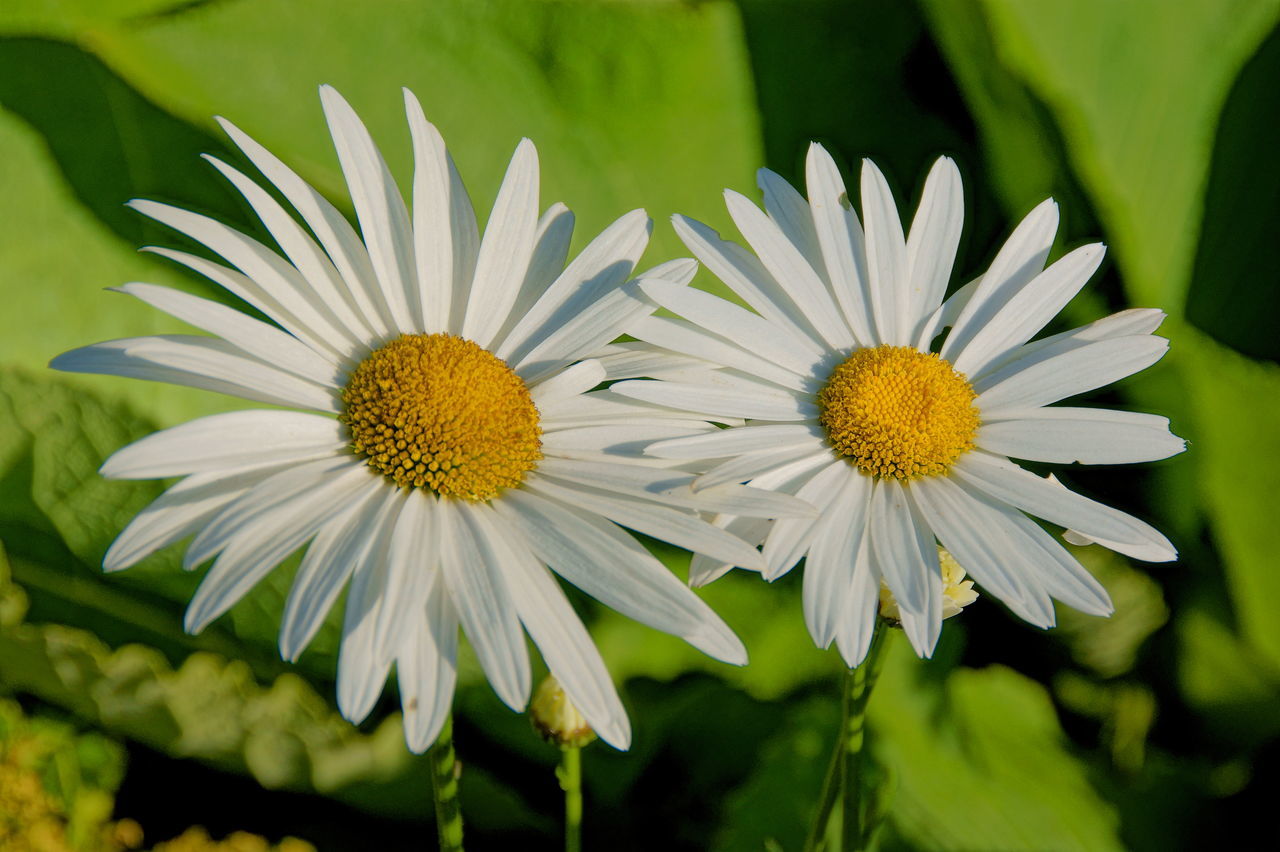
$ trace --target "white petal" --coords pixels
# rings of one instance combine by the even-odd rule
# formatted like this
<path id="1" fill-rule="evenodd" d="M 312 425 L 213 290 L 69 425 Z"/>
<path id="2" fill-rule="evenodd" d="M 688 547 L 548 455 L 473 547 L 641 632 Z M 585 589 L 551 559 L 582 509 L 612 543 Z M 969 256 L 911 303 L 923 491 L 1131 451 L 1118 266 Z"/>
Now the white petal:
<path id="1" fill-rule="evenodd" d="M 363 470 L 349 468 L 345 471 L 322 467 L 304 466 L 279 474 L 264 482 L 220 513 L 192 544 L 185 564 L 195 565 L 214 552 L 221 552 L 193 596 L 184 617 L 184 625 L 188 632 L 197 633 L 228 609 L 285 558 L 308 542 L 329 518 L 368 480 Z"/>
<path id="2" fill-rule="evenodd" d="M 281 470 L 282 465 L 268 465 L 217 471 L 190 476 L 174 485 L 135 516 L 113 542 L 103 559 L 103 569 L 111 573 L 129 567 L 162 548 L 193 534 L 227 505 L 270 476 Z"/>
<path id="3" fill-rule="evenodd" d="M 931 351 L 933 341 L 944 329 L 952 327 L 981 282 L 981 277 L 971 281 L 959 289 L 944 301 L 929 317 L 922 325 L 917 338 L 915 346 L 922 351 Z"/>
<path id="4" fill-rule="evenodd" d="M 919 207 L 913 220 L 906 243 L 906 297 L 909 338 L 917 337 L 926 319 L 943 300 L 953 267 L 964 220 L 962 181 L 958 170 L 951 158 L 941 157 L 935 162 L 926 181 Z"/>
<path id="5" fill-rule="evenodd" d="M 680 258 L 666 261 L 646 270 L 636 273 L 635 277 L 641 279 L 661 279 L 673 282 L 680 285 L 687 285 L 691 283 L 698 270 L 698 263 L 690 258 Z"/>
<path id="6" fill-rule="evenodd" d="M 776 449 L 781 450 L 793 447 L 810 446 L 825 439 L 821 427 L 810 423 L 738 427 L 658 442 L 646 447 L 646 453 L 663 458 L 676 459 L 701 459 L 726 458 L 743 454 Z"/>
<path id="7" fill-rule="evenodd" d="M 932 533 L 917 522 L 915 508 L 905 487 L 897 479 L 877 479 L 873 490 L 869 512 L 869 526 L 872 538 L 872 553 L 885 581 L 899 605 L 904 629 L 917 653 L 924 658 L 930 655 L 941 625 L 941 574 Z"/>
<path id="8" fill-rule="evenodd" d="M 630 498 L 624 495 L 580 485 L 563 485 L 544 476 L 526 480 L 525 487 L 536 493 L 602 516 L 624 526 L 695 552 L 699 552 L 749 568 L 762 569 L 763 565 L 758 551 L 741 540 L 702 520 L 695 514 L 656 504 L 642 498 Z"/>
<path id="9" fill-rule="evenodd" d="M 238 310 L 170 288 L 141 283 L 130 283 L 115 289 L 133 296 L 173 316 L 225 340 L 257 359 L 289 371 L 318 384 L 333 387 L 340 386 L 343 376 L 333 363 L 294 337 L 276 327 L 250 317 Z"/>
<path id="10" fill-rule="evenodd" d="M 506 322 L 527 273 L 534 249 L 539 217 L 539 177 L 537 152 L 532 142 L 525 137 L 518 145 L 501 186 L 483 236 L 462 327 L 462 335 L 485 348 L 491 348 L 494 336 Z"/>
<path id="11" fill-rule="evenodd" d="M 731 458 L 709 469 L 696 480 L 693 486 L 697 489 L 709 489 L 732 483 L 745 482 L 789 466 L 798 461 L 814 458 L 830 459 L 832 455 L 829 449 L 815 441 L 808 441 L 801 444 L 747 453 Z"/>
<path id="12" fill-rule="evenodd" d="M 575 223 L 575 215 L 563 204 L 558 202 L 551 205 L 543 214 L 538 223 L 534 249 L 529 265 L 515 301 L 503 326 L 493 337 L 493 341 L 507 341 L 516 325 L 531 311 L 538 300 L 564 271 Z"/>
<path id="13" fill-rule="evenodd" d="M 531 384 L 574 361 L 592 355 L 602 346 L 618 337 L 636 320 L 653 312 L 657 306 L 644 297 L 638 282 L 632 281 L 612 290 L 564 321 L 563 325 L 551 332 L 518 360 L 510 362 L 519 375 Z"/>
<path id="14" fill-rule="evenodd" d="M 408 89 L 403 89 L 404 101 L 414 150 L 413 207 L 412 222 L 418 293 L 425 332 L 438 333 L 457 327 L 452 318 L 455 291 L 461 295 L 473 279 L 479 240 L 474 211 L 469 197 L 438 130 L 426 120 L 418 100 Z"/>
<path id="15" fill-rule="evenodd" d="M 634 539 L 606 520 L 521 490 L 511 490 L 495 506 L 499 513 L 522 530 L 535 554 L 564 579 L 620 613 L 662 631 L 682 637 L 709 655 L 734 664 L 746 663 L 746 649 L 723 621 Z"/>
<path id="16" fill-rule="evenodd" d="M 228 121 L 219 117 L 218 122 L 235 143 L 290 204 L 297 210 L 325 250 L 343 280 L 346 289 L 367 325 L 381 338 L 392 336 L 390 318 L 384 305 L 371 301 L 368 290 L 374 290 L 374 275 L 366 248 L 343 214 L 318 192 L 275 156 Z"/>
<path id="17" fill-rule="evenodd" d="M 189 262 L 190 255 L 169 251 L 156 252 L 190 266 L 257 307 L 315 350 L 346 354 L 345 346 L 335 346 L 333 342 L 349 339 L 348 335 L 320 304 L 298 270 L 261 243 L 209 217 L 168 205 L 146 200 L 132 200 L 126 205 L 188 236 L 223 257 L 243 273 L 244 279 L 235 278 L 229 287 L 228 277 L 210 273 L 209 268 L 218 264 Z"/>
<path id="18" fill-rule="evenodd" d="M 1127 514 L 1075 493 L 1058 483 L 1043 479 L 1002 458 L 978 450 L 963 455 L 952 467 L 952 471 L 965 482 L 996 498 L 1043 519 L 1079 532 L 1108 548 L 1143 561 L 1172 561 L 1178 553 L 1165 537 L 1147 524 Z"/>
<path id="19" fill-rule="evenodd" d="M 340 454 L 346 444 L 342 426 L 336 419 L 299 412 L 247 410 L 211 415 L 151 434 L 116 452 L 101 466 L 100 473 L 108 478 L 147 479 L 216 471 L 245 466 L 288 461 L 300 461 Z"/>
<path id="20" fill-rule="evenodd" d="M 761 383 L 757 392 L 750 392 L 738 388 L 665 381 L 629 380 L 612 385 L 610 389 L 613 393 L 674 408 L 687 410 L 712 417 L 726 417 L 779 421 L 794 421 L 809 420 L 818 416 L 814 403 Z"/>
<path id="21" fill-rule="evenodd" d="M 510 363 L 520 362 L 573 319 L 591 310 L 590 306 L 599 302 L 629 278 L 648 241 L 653 226 L 644 210 L 639 209 L 622 216 L 592 241 L 563 271 L 538 299 L 504 339 L 496 342 L 494 354 Z M 595 353 L 584 350 L 583 355 Z"/>
<path id="22" fill-rule="evenodd" d="M 1031 211 L 1016 228 L 1001 248 L 971 297 L 964 306 L 941 350 L 942 357 L 950 362 L 1011 298 L 1044 268 L 1058 226 L 1058 208 L 1052 199 L 1047 199 Z"/>
<path id="23" fill-rule="evenodd" d="M 1007 302 L 998 308 L 984 327 L 975 332 L 969 342 L 956 352 L 952 367 L 966 375 L 976 375 L 987 364 L 1007 356 L 1041 330 L 1079 291 L 1100 265 L 1106 250 L 1101 243 L 1080 247 L 1057 261 L 1010 297 Z"/>
<path id="24" fill-rule="evenodd" d="M 814 537 L 817 522 L 816 518 L 786 518 L 775 521 L 762 550 L 767 565 L 764 575 L 765 579 L 772 582 L 792 569 L 809 549 Z M 837 459 L 811 476 L 795 493 L 798 498 L 812 505 L 821 513 L 825 512 L 839 493 L 846 477 L 860 475 L 842 459 Z"/>
<path id="25" fill-rule="evenodd" d="M 1003 358 L 996 358 L 970 377 L 975 386 L 987 387 L 1017 372 L 1023 367 L 1055 355 L 1082 348 L 1092 342 L 1134 335 L 1145 335 L 1153 333 L 1165 319 L 1165 313 L 1152 309 L 1129 309 L 1095 321 L 1084 326 L 1028 343 L 1016 349 Z"/>
<path id="26" fill-rule="evenodd" d="M 1045 349 L 1029 358 L 1017 360 L 999 372 L 973 384 L 978 395 L 974 404 L 988 417 L 996 417 L 1002 411 L 1037 407 L 1104 386 L 1151 366 L 1163 356 L 1169 347 L 1167 339 L 1146 335 L 1105 339 L 1063 352 Z"/>
<path id="27" fill-rule="evenodd" d="M 811 212 L 821 248 L 828 279 L 845 318 L 858 342 L 865 347 L 881 342 L 874 328 L 870 305 L 865 241 L 862 227 L 852 207 L 841 175 L 829 153 L 819 143 L 811 143 L 806 161 L 806 176 Z"/>
<path id="28" fill-rule="evenodd" d="M 908 342 L 908 321 L 915 318 L 907 315 L 908 306 L 903 283 L 906 271 L 906 244 L 895 201 L 882 173 L 870 160 L 864 159 L 861 178 L 862 210 L 865 230 L 867 266 L 871 299 L 879 341 L 894 345 L 902 345 Z"/>
<path id="29" fill-rule="evenodd" d="M 656 442 L 704 434 L 715 427 L 708 424 L 700 425 L 695 421 L 672 425 L 642 421 L 615 425 L 563 428 L 552 431 L 544 431 L 542 438 L 543 452 L 549 457 L 575 458 L 584 453 L 596 453 L 616 456 L 626 459 L 635 459 L 643 455 L 647 447 Z"/>
<path id="30" fill-rule="evenodd" d="M 606 377 L 605 368 L 596 360 L 592 359 L 579 362 L 565 369 L 532 387 L 530 393 L 536 405 L 540 406 L 551 401 L 576 396 L 589 391 L 604 381 Z"/>
<path id="31" fill-rule="evenodd" d="M 983 590 L 1001 600 L 1018 616 L 1039 627 L 1048 628 L 1054 624 L 1054 610 L 1047 594 L 1030 569 L 1038 554 L 1027 551 L 1022 537 L 1010 532 L 1009 513 L 1020 514 L 1015 510 L 997 503 L 979 492 L 972 494 L 948 477 L 932 477 L 913 482 L 910 487 L 911 493 L 926 520 L 941 542 L 966 572 L 982 586 Z"/>
<path id="32" fill-rule="evenodd" d="M 786 238 L 800 253 L 816 273 L 821 277 L 825 275 L 825 267 L 809 205 L 805 198 L 781 176 L 765 167 L 757 170 L 757 184 L 762 191 L 766 212 Z"/>
<path id="33" fill-rule="evenodd" d="M 402 497 L 395 489 L 386 488 L 376 512 L 365 531 L 370 543 L 369 548 L 361 553 L 362 559 L 354 566 L 352 582 L 347 595 L 337 673 L 337 702 L 340 711 L 345 718 L 357 724 L 367 717 L 383 690 L 393 660 L 389 656 L 377 653 L 373 643 L 374 636 L 372 612 L 384 603 L 381 599 L 385 588 L 386 557 L 395 517 Z"/>
<path id="34" fill-rule="evenodd" d="M 689 355 L 719 366 L 732 368 L 791 390 L 802 391 L 814 380 L 807 381 L 800 376 L 763 357 L 749 352 L 687 320 L 667 317 L 644 316 L 626 328 L 627 334 L 650 345 Z"/>
<path id="35" fill-rule="evenodd" d="M 423 328 L 416 282 L 416 265 L 413 234 L 404 200 L 381 154 L 365 126 L 345 99 L 330 86 L 322 85 L 320 91 L 322 105 L 375 275 L 395 328 L 402 333 L 415 333 Z"/>
<path id="36" fill-rule="evenodd" d="M 714 519 L 713 523 L 750 544 L 762 544 L 772 526 L 772 522 L 766 519 L 721 515 Z M 690 562 L 688 581 L 690 587 L 697 588 L 708 584 L 736 567 L 733 563 L 717 560 L 704 554 L 693 554 Z"/>
<path id="37" fill-rule="evenodd" d="M 444 577 L 462 626 L 493 688 L 504 703 L 518 711 L 523 710 L 529 698 L 531 676 L 525 640 L 503 572 L 505 549 L 493 531 L 489 516 L 493 511 L 486 505 L 444 500 L 438 504 L 443 549 L 441 559 Z"/>
<path id="38" fill-rule="evenodd" d="M 309 298 L 346 337 L 348 346 L 358 346 L 370 337 L 371 331 L 359 313 L 333 264 L 311 237 L 307 234 L 272 196 L 242 173 L 215 157 L 205 154 L 205 158 L 239 190 L 309 288 Z"/>
<path id="39" fill-rule="evenodd" d="M 368 485 L 354 495 L 349 505 L 323 525 L 305 553 L 285 603 L 279 638 L 279 649 L 283 659 L 292 662 L 298 658 L 320 628 L 355 567 L 366 560 L 377 541 L 372 532 L 378 520 L 383 501 L 373 499 L 387 497 L 381 482 L 370 481 Z"/>
<path id="40" fill-rule="evenodd" d="M 742 247 L 720 238 L 717 232 L 699 222 L 676 214 L 671 219 L 676 232 L 699 260 L 740 298 L 772 324 L 784 328 L 795 337 L 809 340 L 815 351 L 823 351 L 825 346 L 817 332 L 792 301 L 787 292 L 764 267 L 760 260 Z"/>
<path id="41" fill-rule="evenodd" d="M 865 533 L 872 481 L 868 476 L 847 476 L 838 487 L 838 492 L 815 526 L 813 542 L 807 556 L 803 581 L 803 608 L 807 626 L 816 644 L 821 648 L 827 648 L 836 637 L 854 578 L 856 559 Z"/>
<path id="42" fill-rule="evenodd" d="M 521 621 L 540 650 L 549 668 L 573 703 L 600 737 L 614 747 L 624 750 L 629 747 L 631 735 L 630 724 L 605 664 L 586 629 L 550 572 L 522 547 L 505 567 Z"/>
<path id="43" fill-rule="evenodd" d="M 999 420 L 984 420 L 975 440 L 978 446 L 990 452 L 1022 459 L 1045 462 L 1097 464 L 1114 464 L 1153 461 L 1166 458 L 1185 450 L 1185 441 L 1170 433 L 1168 419 L 1157 415 L 1099 409 L 1061 407 L 1001 412 Z"/>
<path id="44" fill-rule="evenodd" d="M 397 661 L 397 673 L 402 699 L 406 740 L 411 752 L 424 753 L 435 741 L 451 708 L 457 673 L 457 646 L 458 622 L 443 582 L 432 583 L 424 617 L 417 617 L 412 637 L 406 643 Z"/>
<path id="45" fill-rule="evenodd" d="M 878 619 L 880 577 L 873 567 L 870 549 L 870 537 L 864 535 L 857 553 L 852 581 L 846 592 L 836 636 L 836 643 L 840 653 L 848 666 L 855 667 L 862 664 L 869 650 Z"/>
<path id="46" fill-rule="evenodd" d="M 649 280 L 644 283 L 644 292 L 660 305 L 741 348 L 798 375 L 811 375 L 816 364 L 827 353 L 806 337 L 795 334 L 760 316 L 703 291 L 660 280 Z"/>
<path id="47" fill-rule="evenodd" d="M 786 237 L 773 221 L 741 194 L 726 189 L 725 196 L 728 210 L 736 225 L 758 255 L 762 264 L 783 287 L 804 316 L 832 349 L 848 349 L 855 341 L 847 326 L 841 321 L 839 310 L 821 278 L 796 247 Z"/>
<path id="48" fill-rule="evenodd" d="M 386 602 L 379 611 L 374 624 L 374 648 L 376 653 L 392 655 L 408 641 L 416 623 L 421 619 L 431 585 L 440 572 L 435 518 L 438 504 L 436 499 L 420 489 L 407 490 L 390 539 L 387 555 Z"/>
<path id="49" fill-rule="evenodd" d="M 161 335 L 102 342 L 63 353 L 50 362 L 51 368 L 63 371 L 114 375 L 190 386 L 271 404 L 337 413 L 340 409 L 336 395 L 332 390 L 243 355 L 238 348 L 217 338 L 183 335 Z"/>

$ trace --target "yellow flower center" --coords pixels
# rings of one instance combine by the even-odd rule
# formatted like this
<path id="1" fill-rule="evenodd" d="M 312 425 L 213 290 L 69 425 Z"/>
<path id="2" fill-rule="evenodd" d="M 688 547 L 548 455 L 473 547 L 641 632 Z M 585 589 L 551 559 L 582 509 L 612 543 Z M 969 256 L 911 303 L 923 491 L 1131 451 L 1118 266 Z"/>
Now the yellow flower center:
<path id="1" fill-rule="evenodd" d="M 937 355 L 906 347 L 882 345 L 857 350 L 835 368 L 817 397 L 820 421 L 833 448 L 867 474 L 904 479 L 943 474 L 961 454 L 972 448 L 979 421 L 974 392 L 967 379 Z"/>
<path id="2" fill-rule="evenodd" d="M 541 457 L 539 413 L 524 382 L 505 362 L 469 340 L 447 334 L 405 334 L 370 354 L 353 372 L 342 396 L 346 409 L 341 418 L 350 429 L 352 449 L 366 457 L 368 465 L 403 487 L 425 487 L 440 495 L 476 501 L 490 500 L 502 489 L 518 485 Z"/>

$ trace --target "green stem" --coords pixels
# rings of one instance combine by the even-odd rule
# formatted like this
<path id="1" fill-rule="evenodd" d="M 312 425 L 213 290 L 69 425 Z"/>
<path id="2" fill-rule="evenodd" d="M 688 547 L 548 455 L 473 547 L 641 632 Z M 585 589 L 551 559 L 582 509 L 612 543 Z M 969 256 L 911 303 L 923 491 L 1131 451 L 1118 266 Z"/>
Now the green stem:
<path id="1" fill-rule="evenodd" d="M 463 852 L 463 822 L 458 795 L 459 791 L 455 754 L 452 737 L 452 715 L 446 717 L 445 725 L 430 752 L 432 772 L 432 782 L 440 852 Z"/>
<path id="2" fill-rule="evenodd" d="M 884 660 L 883 649 L 890 629 L 884 624 L 878 626 L 862 665 L 847 669 L 842 679 L 842 715 L 839 735 L 831 756 L 819 799 L 818 808 L 804 847 L 804 852 L 815 852 L 838 849 L 861 851 L 869 840 L 870 828 L 867 824 L 862 792 L 865 786 L 862 777 L 864 765 L 863 752 L 866 708 Z M 837 818 L 837 805 L 840 801 L 842 805 Z"/>
<path id="3" fill-rule="evenodd" d="M 562 761 L 557 773 L 558 778 L 565 795 L 565 852 L 581 852 L 581 825 L 583 810 L 581 759 L 581 749 L 577 747 L 563 747 L 562 752 Z"/>

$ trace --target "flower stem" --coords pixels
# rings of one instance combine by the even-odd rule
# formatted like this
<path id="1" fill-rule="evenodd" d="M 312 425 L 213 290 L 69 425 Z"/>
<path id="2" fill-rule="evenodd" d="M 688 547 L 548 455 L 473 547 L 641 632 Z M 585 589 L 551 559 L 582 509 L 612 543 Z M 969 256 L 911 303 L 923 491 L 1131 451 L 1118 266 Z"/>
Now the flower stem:
<path id="1" fill-rule="evenodd" d="M 867 825 L 863 792 L 865 714 L 871 693 L 883 664 L 883 649 L 890 630 L 882 624 L 874 635 L 867 655 L 861 665 L 847 669 L 842 679 L 842 715 L 839 734 L 824 780 L 816 814 L 804 846 L 804 852 L 833 852 L 839 848 L 848 852 L 861 852 L 866 846 L 872 827 Z"/>
<path id="2" fill-rule="evenodd" d="M 581 825 L 583 809 L 581 759 L 581 748 L 569 746 L 562 749 L 562 761 L 556 773 L 565 796 L 565 852 L 581 852 Z"/>
<path id="3" fill-rule="evenodd" d="M 430 752 L 432 771 L 432 782 L 440 852 L 463 852 L 463 822 L 458 795 L 459 790 L 456 761 L 452 737 L 452 718 L 450 714 L 446 720 L 439 736 Z"/>

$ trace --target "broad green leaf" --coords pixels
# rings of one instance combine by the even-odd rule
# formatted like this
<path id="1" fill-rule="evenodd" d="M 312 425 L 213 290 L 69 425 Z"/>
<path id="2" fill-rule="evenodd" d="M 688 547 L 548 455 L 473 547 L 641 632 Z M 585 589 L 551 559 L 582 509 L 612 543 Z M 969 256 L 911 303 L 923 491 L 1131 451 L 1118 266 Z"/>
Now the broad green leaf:
<path id="1" fill-rule="evenodd" d="M 1234 635 L 1232 631 L 1204 607 L 1189 608 L 1176 624 L 1179 651 L 1178 658 L 1179 684 L 1188 703 L 1199 711 L 1214 734 L 1230 743 L 1249 745 L 1267 741 L 1280 733 L 1280 719 L 1274 710 L 1280 701 L 1280 673 L 1273 661 L 1264 658 Z"/>
<path id="2" fill-rule="evenodd" d="M 1180 310 L 1184 299 L 1199 232 L 1201 206 L 1218 114 L 1240 69 L 1275 22 L 1280 3 L 1255 0 L 1194 0 L 1173 6 L 1158 0 L 1021 3 L 1004 0 L 984 0 L 983 4 L 1003 62 L 1018 73 L 1053 111 L 1073 164 L 1093 199 L 1117 253 L 1129 292 L 1136 302 Z"/>
<path id="3" fill-rule="evenodd" d="M 484 3 L 450 0 L 425 5 L 404 0 L 380 4 L 376 15 L 359 5 L 333 0 L 312 3 L 304 16 L 287 0 L 232 0 L 163 17 L 132 21 L 94 35 L 93 50 L 149 98 L 197 126 L 211 127 L 214 113 L 228 116 L 336 199 L 345 195 L 316 94 L 318 84 L 332 83 L 351 101 L 371 129 L 402 186 L 408 186 L 411 159 L 400 86 L 412 88 L 446 138 L 483 219 L 517 140 L 528 135 L 539 145 L 544 203 L 562 199 L 578 215 L 577 246 L 629 209 L 644 206 L 657 223 L 650 256 L 655 262 L 686 254 L 665 221 L 677 210 L 694 214 L 722 228 L 727 222 L 718 198 L 722 187 L 748 185 L 760 156 L 758 127 L 737 15 L 731 3 L 529 3 L 518 0 Z"/>
<path id="4" fill-rule="evenodd" d="M 1000 665 L 981 669 L 956 668 L 944 679 L 937 678 L 936 665 L 917 661 L 905 642 L 897 637 L 869 708 L 871 745 L 877 758 L 895 780 L 883 845 L 884 849 L 1122 850 L 1117 813 L 1090 784 L 1088 768 L 1072 753 L 1048 696 L 1042 686 Z"/>
<path id="5" fill-rule="evenodd" d="M 0 34 L 38 35 L 47 37 L 70 36 L 82 33 L 104 23 L 155 14 L 187 4 L 188 0 L 7 0 L 0 8 Z"/>

